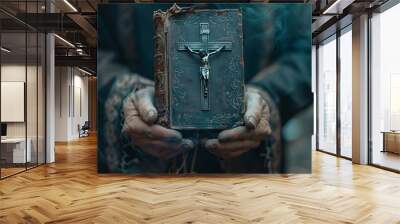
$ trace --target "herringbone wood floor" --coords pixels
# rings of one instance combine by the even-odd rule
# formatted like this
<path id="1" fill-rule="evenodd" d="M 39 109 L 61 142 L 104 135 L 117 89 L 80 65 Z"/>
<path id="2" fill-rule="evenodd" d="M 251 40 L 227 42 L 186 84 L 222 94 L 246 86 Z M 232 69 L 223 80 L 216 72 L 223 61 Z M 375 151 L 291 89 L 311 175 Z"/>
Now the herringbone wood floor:
<path id="1" fill-rule="evenodd" d="M 99 175 L 96 171 L 96 140 L 92 137 L 80 141 L 57 145 L 57 163 L 40 167 L 7 179 L 0 181 L 0 223 L 173 223 L 382 223 L 400 223 L 400 175 L 368 166 L 352 165 L 350 161 L 336 158 L 316 151 L 313 155 L 313 175 L 240 175 L 181 177 L 169 177 L 114 175 Z"/>

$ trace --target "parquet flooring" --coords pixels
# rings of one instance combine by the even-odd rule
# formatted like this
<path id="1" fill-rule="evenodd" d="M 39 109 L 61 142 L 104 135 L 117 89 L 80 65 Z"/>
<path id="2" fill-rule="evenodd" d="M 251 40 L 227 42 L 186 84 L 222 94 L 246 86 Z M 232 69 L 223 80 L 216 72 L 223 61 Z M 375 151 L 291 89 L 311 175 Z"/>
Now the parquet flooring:
<path id="1" fill-rule="evenodd" d="M 90 137 L 79 141 L 56 145 L 56 163 L 40 167 L 4 180 L 0 181 L 0 223 L 212 223 L 386 223 L 400 223 L 400 175 L 368 166 L 352 165 L 351 162 L 318 152 L 313 152 L 313 175 L 224 175 L 176 177 L 157 176 L 107 175 L 98 175 L 96 169 L 96 138 Z"/>
<path id="2" fill-rule="evenodd" d="M 21 168 L 23 167 L 16 167 L 18 168 L 10 167 L 12 168 L 6 167 L 8 168 L 1 168 L 1 173 L 2 177 L 6 177 L 17 173 L 20 172 L 25 171 L 25 167 Z"/>

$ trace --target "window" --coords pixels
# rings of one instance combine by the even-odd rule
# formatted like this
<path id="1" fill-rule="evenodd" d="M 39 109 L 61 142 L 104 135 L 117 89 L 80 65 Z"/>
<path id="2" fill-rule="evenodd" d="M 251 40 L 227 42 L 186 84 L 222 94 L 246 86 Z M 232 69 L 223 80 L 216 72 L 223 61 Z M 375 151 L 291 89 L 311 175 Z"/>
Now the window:
<path id="1" fill-rule="evenodd" d="M 336 37 L 334 36 L 319 46 L 318 51 L 318 124 L 318 149 L 332 153 L 336 153 L 336 97 L 337 93 L 336 88 Z"/>
<path id="2" fill-rule="evenodd" d="M 352 158 L 352 36 L 351 25 L 343 30 L 340 39 L 340 154 L 345 157 Z"/>
<path id="3" fill-rule="evenodd" d="M 399 101 L 400 91 L 400 65 L 399 61 L 400 43 L 400 31 L 397 24 L 400 20 L 400 4 L 399 4 L 381 13 L 373 15 L 371 19 L 371 78 L 370 117 L 371 123 L 370 128 L 370 135 L 372 143 L 371 155 L 371 161 L 373 164 L 397 170 L 400 170 L 400 105 Z"/>

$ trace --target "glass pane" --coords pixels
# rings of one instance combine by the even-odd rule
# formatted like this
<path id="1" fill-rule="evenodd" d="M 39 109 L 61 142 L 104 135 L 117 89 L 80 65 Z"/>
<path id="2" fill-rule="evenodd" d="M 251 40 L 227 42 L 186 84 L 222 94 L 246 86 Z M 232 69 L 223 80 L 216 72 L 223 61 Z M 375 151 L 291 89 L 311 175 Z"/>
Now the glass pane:
<path id="1" fill-rule="evenodd" d="M 38 77 L 37 79 L 38 69 L 37 65 L 38 63 L 38 36 L 35 30 L 27 29 L 27 76 L 26 85 L 27 91 L 26 95 L 27 115 L 27 136 L 28 150 L 30 147 L 31 155 L 30 161 L 27 164 L 28 169 L 37 165 L 38 156 L 37 137 L 38 128 L 37 121 L 38 112 L 37 103 L 38 105 L 37 83 Z M 31 14 L 38 12 L 38 5 L 36 0 L 27 2 L 26 12 Z M 30 17 L 29 20 L 34 24 L 37 17 Z"/>
<path id="2" fill-rule="evenodd" d="M 380 14 L 375 15 L 372 19 L 372 75 L 371 79 L 372 97 L 371 101 L 372 139 L 372 163 L 394 169 L 400 170 L 400 118 L 399 101 L 398 97 L 400 94 L 400 65 L 398 55 L 400 51 L 400 31 L 397 27 L 400 20 L 400 4 Z"/>
<path id="3" fill-rule="evenodd" d="M 26 79 L 26 32 L 3 32 L 1 35 L 1 45 L 3 50 L 1 50 L 1 118 L 2 127 L 1 154 L 1 169 L 2 177 L 8 176 L 24 170 L 26 165 L 26 161 L 30 162 L 31 154 L 30 148 L 26 149 L 26 130 L 25 107 Z"/>
<path id="4" fill-rule="evenodd" d="M 312 86 L 313 98 L 314 102 L 316 102 L 316 78 L 317 70 L 316 72 L 317 64 L 316 47 L 314 44 L 312 47 Z M 317 122 L 316 109 L 317 104 L 315 103 L 313 105 L 313 115 L 314 113 L 313 120 L 313 126 L 312 145 L 312 149 L 315 150 L 316 148 L 316 138 Z"/>
<path id="5" fill-rule="evenodd" d="M 326 151 L 332 153 L 336 153 L 336 40 L 334 37 L 333 40 L 325 44 L 319 46 L 318 51 L 318 111 L 319 115 L 318 120 L 318 146 L 320 150 Z"/>
<path id="6" fill-rule="evenodd" d="M 45 163 L 45 56 L 46 58 L 45 49 L 45 35 L 41 33 L 38 36 L 39 39 L 38 44 L 38 79 L 37 77 L 38 83 L 38 163 L 41 164 Z"/>
<path id="7" fill-rule="evenodd" d="M 351 30 L 341 35 L 340 40 L 340 98 L 340 104 L 341 138 L 341 145 L 340 147 L 341 151 L 341 155 L 347 157 L 352 158 L 352 34 Z"/>
<path id="8" fill-rule="evenodd" d="M 38 111 L 37 103 L 38 105 L 38 90 L 37 85 L 38 75 L 38 66 L 37 68 L 38 60 L 38 48 L 37 50 L 38 42 L 38 37 L 36 32 L 30 32 L 30 30 L 27 34 L 27 41 L 28 47 L 27 54 L 27 83 L 26 81 L 27 91 L 26 99 L 27 107 L 27 134 L 28 150 L 30 146 L 31 155 L 30 153 L 31 158 L 28 164 L 28 168 L 33 167 L 37 165 L 38 156 L 37 152 L 38 148 L 37 139 L 38 126 L 37 121 Z"/>

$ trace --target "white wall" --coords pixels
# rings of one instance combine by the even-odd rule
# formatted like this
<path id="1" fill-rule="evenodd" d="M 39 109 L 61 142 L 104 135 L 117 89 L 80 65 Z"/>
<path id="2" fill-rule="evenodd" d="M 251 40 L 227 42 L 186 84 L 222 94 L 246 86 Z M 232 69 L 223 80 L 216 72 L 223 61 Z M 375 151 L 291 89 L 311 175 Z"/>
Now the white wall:
<path id="1" fill-rule="evenodd" d="M 68 140 L 68 127 L 69 129 L 68 123 L 69 111 L 68 113 L 69 104 L 68 102 L 69 98 L 68 94 L 69 90 L 68 90 L 70 82 L 70 78 L 68 74 L 69 68 L 65 67 L 56 67 L 55 70 L 55 141 L 64 141 Z"/>
<path id="2" fill-rule="evenodd" d="M 77 70 L 75 70 L 74 81 L 73 86 L 74 84 L 73 100 L 74 98 L 74 108 L 72 108 L 73 113 L 72 114 L 72 118 L 74 118 L 70 121 L 72 122 L 71 128 L 72 126 L 71 135 L 75 138 L 77 138 L 79 134 L 78 131 L 78 124 L 82 126 L 86 120 L 87 122 L 88 120 L 88 78 L 87 76 L 83 77 L 81 72 L 79 75 L 75 75 Z"/>
<path id="3" fill-rule="evenodd" d="M 88 78 L 76 68 L 68 67 L 56 67 L 56 80 L 55 87 L 56 85 L 55 98 L 55 141 L 67 141 L 79 138 L 78 125 L 83 125 L 85 121 L 88 121 Z"/>

